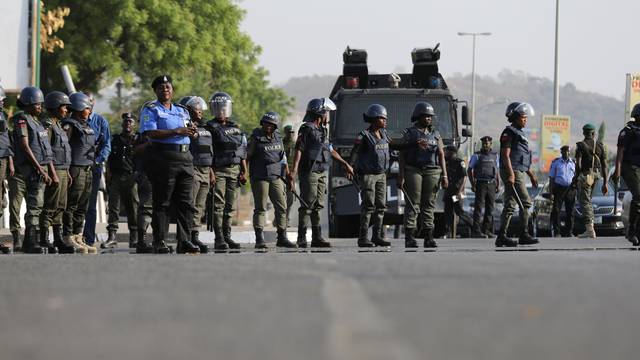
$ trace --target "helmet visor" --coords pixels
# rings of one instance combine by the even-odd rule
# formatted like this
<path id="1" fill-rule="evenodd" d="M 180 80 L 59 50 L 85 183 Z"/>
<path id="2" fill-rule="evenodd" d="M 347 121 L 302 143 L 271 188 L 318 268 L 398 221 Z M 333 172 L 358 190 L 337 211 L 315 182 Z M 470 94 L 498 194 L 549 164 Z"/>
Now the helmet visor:
<path id="1" fill-rule="evenodd" d="M 232 113 L 232 101 L 228 99 L 222 98 L 215 98 L 211 100 L 211 112 L 214 117 L 219 118 L 229 118 Z"/>
<path id="2" fill-rule="evenodd" d="M 516 113 L 520 115 L 521 116 L 533 117 L 535 114 L 534 108 L 529 104 L 527 103 L 522 103 L 514 109 L 514 113 Z"/>
<path id="3" fill-rule="evenodd" d="M 197 110 L 205 111 L 209 109 L 208 108 L 206 101 L 202 98 L 198 96 L 196 96 L 191 98 L 186 102 L 186 106 L 192 109 Z"/>
<path id="4" fill-rule="evenodd" d="M 337 106 L 335 104 L 331 99 L 327 98 L 322 98 L 323 102 L 323 110 L 328 111 L 333 111 L 337 110 Z"/>

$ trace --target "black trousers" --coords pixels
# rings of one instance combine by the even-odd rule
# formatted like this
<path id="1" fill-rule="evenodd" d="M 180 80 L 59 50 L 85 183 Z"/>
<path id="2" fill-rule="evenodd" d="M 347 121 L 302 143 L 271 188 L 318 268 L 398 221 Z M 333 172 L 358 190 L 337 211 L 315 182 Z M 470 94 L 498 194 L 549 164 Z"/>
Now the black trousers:
<path id="1" fill-rule="evenodd" d="M 554 234 L 561 234 L 565 236 L 570 236 L 573 230 L 574 218 L 573 212 L 575 203 L 576 193 L 576 189 L 570 186 L 566 187 L 555 185 L 553 191 L 554 199 L 551 214 L 551 223 Z M 563 203 L 565 208 L 565 227 L 564 231 L 561 231 L 560 226 L 560 214 Z"/>
<path id="2" fill-rule="evenodd" d="M 171 208 L 175 211 L 177 230 L 177 238 L 178 242 L 190 239 L 190 232 L 193 226 L 194 209 L 192 196 L 194 171 L 192 155 L 188 152 L 168 151 L 153 147 L 149 150 L 153 152 L 150 157 L 152 167 L 149 171 L 149 180 L 151 181 L 153 210 L 152 218 L 153 238 L 154 242 L 166 241 Z"/>
<path id="3" fill-rule="evenodd" d="M 474 208 L 473 221 L 473 229 L 475 233 L 486 232 L 493 232 L 493 212 L 495 203 L 496 187 L 496 182 L 494 181 L 489 182 L 485 181 L 476 181 L 476 187 Z M 481 223 L 481 215 L 484 210 L 484 215 Z"/>
<path id="4" fill-rule="evenodd" d="M 444 211 L 446 223 L 445 233 L 449 235 L 453 235 L 453 231 L 455 216 L 456 214 L 460 219 L 460 220 L 470 226 L 473 224 L 471 217 L 464 213 L 463 204 L 462 198 L 455 202 L 453 201 L 452 196 L 456 195 L 456 192 L 445 192 L 443 202 L 444 200 Z"/>

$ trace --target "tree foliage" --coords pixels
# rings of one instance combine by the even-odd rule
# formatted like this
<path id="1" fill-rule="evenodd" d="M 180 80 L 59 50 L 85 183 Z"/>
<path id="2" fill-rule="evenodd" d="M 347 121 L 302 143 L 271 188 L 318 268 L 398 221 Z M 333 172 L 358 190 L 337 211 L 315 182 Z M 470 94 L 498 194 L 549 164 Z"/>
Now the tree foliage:
<path id="1" fill-rule="evenodd" d="M 59 68 L 63 63 L 69 66 L 77 88 L 95 91 L 119 78 L 123 79 L 126 89 L 138 89 L 138 95 L 125 101 L 125 107 L 134 111 L 146 100 L 154 98 L 150 86 L 151 80 L 159 74 L 170 74 L 174 80 L 175 98 L 186 95 L 199 95 L 206 99 L 216 91 L 227 91 L 234 99 L 234 115 L 242 124 L 255 123 L 264 111 L 277 111 L 286 117 L 293 101 L 282 90 L 271 88 L 266 78 L 268 72 L 257 64 L 261 50 L 239 27 L 245 12 L 230 0 L 201 1 L 197 0 L 107 0 L 101 1 L 69 0 L 47 0 L 46 7 L 55 8 L 63 5 L 72 9 L 64 26 L 56 35 L 65 42 L 65 48 L 52 53 L 43 53 L 42 84 L 45 89 L 61 88 L 63 83 Z"/>

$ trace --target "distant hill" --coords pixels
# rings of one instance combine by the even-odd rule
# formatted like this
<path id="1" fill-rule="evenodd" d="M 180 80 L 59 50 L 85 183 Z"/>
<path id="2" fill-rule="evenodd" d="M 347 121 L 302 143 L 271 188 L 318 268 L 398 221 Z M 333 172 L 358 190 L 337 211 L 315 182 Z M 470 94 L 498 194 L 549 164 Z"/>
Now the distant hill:
<path id="1" fill-rule="evenodd" d="M 539 127 L 540 115 L 553 113 L 553 81 L 546 78 L 538 77 L 517 71 L 504 70 L 496 76 L 478 76 L 476 83 L 476 132 L 479 136 L 490 135 L 496 138 L 505 125 L 504 111 L 508 103 L 514 101 L 525 101 L 531 103 L 536 111 L 536 118 L 528 124 L 532 127 Z M 618 130 L 623 126 L 624 104 L 621 100 L 591 92 L 580 91 L 570 82 L 560 88 L 560 114 L 572 116 L 572 143 L 580 139 L 582 126 L 587 123 L 598 125 L 603 122 L 607 123 L 606 141 L 610 148 L 614 145 Z M 304 111 L 307 102 L 310 98 L 329 95 L 336 79 L 335 75 L 314 75 L 310 76 L 292 78 L 280 87 L 296 99 L 296 111 Z M 454 74 L 450 76 L 444 76 L 448 85 L 459 99 L 470 100 L 470 75 Z"/>

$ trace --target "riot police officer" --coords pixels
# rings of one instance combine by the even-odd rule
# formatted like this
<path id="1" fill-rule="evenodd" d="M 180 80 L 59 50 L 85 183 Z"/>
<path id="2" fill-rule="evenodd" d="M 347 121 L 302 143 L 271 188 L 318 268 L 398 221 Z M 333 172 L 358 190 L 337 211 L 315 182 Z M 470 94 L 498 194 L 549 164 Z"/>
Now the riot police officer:
<path id="1" fill-rule="evenodd" d="M 189 150 L 190 138 L 196 134 L 196 128 L 192 126 L 188 112 L 183 108 L 172 103 L 173 91 L 172 78 L 168 75 L 161 75 L 154 79 L 151 85 L 158 100 L 145 103 L 140 116 L 141 120 L 141 132 L 145 133 L 150 139 L 150 167 L 149 176 L 153 190 L 153 215 L 152 219 L 153 235 L 153 252 L 160 254 L 166 254 L 170 251 L 165 242 L 168 230 L 169 216 L 169 209 L 173 202 L 176 209 L 177 237 L 177 253 L 199 253 L 200 248 L 190 241 L 190 233 L 193 228 L 193 158 Z"/>
<path id="2" fill-rule="evenodd" d="M 0 195 L 2 198 L 1 202 L 3 202 L 4 196 L 6 190 L 4 184 L 8 173 L 10 177 L 14 175 L 13 156 L 13 151 L 9 135 L 8 116 L 4 109 L 4 101 L 6 97 L 4 90 L 0 85 Z M 10 242 L 0 244 L 0 252 L 5 253 L 10 253 L 13 249 L 13 244 Z M 0 208 L 0 221 L 2 218 L 4 204 Z"/>
<path id="3" fill-rule="evenodd" d="M 207 128 L 203 118 L 203 112 L 208 109 L 207 104 L 201 97 L 195 96 L 190 96 L 186 100 L 184 105 L 189 113 L 194 125 L 197 129 L 196 135 L 191 138 L 190 150 L 193 157 L 194 173 L 194 184 L 192 197 L 194 201 L 194 227 L 191 231 L 191 242 L 199 247 L 201 253 L 208 253 L 208 246 L 199 240 L 199 231 L 206 208 L 207 196 L 212 185 L 214 176 L 212 167 L 213 161 L 213 145 L 211 132 Z"/>
<path id="4" fill-rule="evenodd" d="M 354 174 L 353 169 L 333 148 L 329 142 L 327 126 L 329 119 L 329 112 L 337 109 L 335 105 L 329 98 L 319 98 L 310 100 L 307 106 L 306 113 L 298 133 L 293 169 L 291 173 L 290 186 L 293 190 L 295 185 L 293 180 L 299 172 L 300 194 L 302 200 L 299 209 L 299 217 L 297 245 L 302 248 L 307 248 L 306 234 L 309 221 L 312 227 L 312 236 L 311 247 L 325 248 L 331 247 L 331 243 L 322 238 L 320 220 L 320 212 L 323 208 L 326 196 L 327 173 L 330 157 L 342 164 L 347 177 L 351 178 Z"/>
<path id="5" fill-rule="evenodd" d="M 21 91 L 18 106 L 23 111 L 13 116 L 16 172 L 14 176 L 22 179 L 26 185 L 26 194 L 27 212 L 25 216 L 25 233 L 22 250 L 26 253 L 40 254 L 49 251 L 53 253 L 57 252 L 55 248 L 47 242 L 44 248 L 39 245 L 40 229 L 40 217 L 43 207 L 45 186 L 53 182 L 58 184 L 59 180 L 56 175 L 52 160 L 52 153 L 48 134 L 38 119 L 42 111 L 42 106 L 44 102 L 43 92 L 37 87 L 26 87 Z"/>
<path id="6" fill-rule="evenodd" d="M 438 247 L 433 237 L 435 200 L 440 184 L 444 188 L 448 188 L 448 180 L 442 139 L 439 133 L 433 126 L 433 120 L 436 115 L 433 106 L 426 102 L 418 102 L 414 108 L 411 119 L 415 126 L 404 129 L 403 140 L 406 145 L 405 149 L 401 151 L 399 162 L 398 187 L 403 190 L 408 198 L 407 202 L 414 206 L 405 207 L 404 225 L 405 229 L 405 247 L 414 248 L 419 247 L 414 237 L 416 230 L 418 214 L 420 212 L 421 228 L 424 232 L 424 248 Z"/>
<path id="7" fill-rule="evenodd" d="M 86 242 L 83 236 L 84 221 L 89 204 L 92 178 L 92 167 L 94 163 L 96 144 L 95 132 L 87 122 L 91 112 L 92 105 L 88 96 L 80 92 L 76 92 L 70 96 L 71 117 L 66 119 L 62 123 L 62 128 L 66 132 L 71 148 L 71 165 L 69 169 L 71 186 L 68 190 L 67 201 L 67 206 L 63 214 L 63 236 L 66 237 L 65 242 L 69 243 L 73 242 L 77 245 L 76 252 L 93 254 L 97 253 L 97 249 Z"/>
<path id="8" fill-rule="evenodd" d="M 390 140 L 386 131 L 387 117 L 387 109 L 379 104 L 371 104 L 363 115 L 364 121 L 370 124 L 368 128 L 361 131 L 356 138 L 350 161 L 357 175 L 357 181 L 360 187 L 360 196 L 362 200 L 358 241 L 358 247 L 391 246 L 390 242 L 384 240 L 383 231 L 383 222 L 386 209 L 386 174 L 390 164 Z M 367 239 L 369 226 L 372 219 L 372 240 Z"/>
<path id="9" fill-rule="evenodd" d="M 130 247 L 135 247 L 136 253 L 141 254 L 152 253 L 153 250 L 151 246 L 146 240 L 146 233 L 148 228 L 152 221 L 153 208 L 152 195 L 152 188 L 148 173 L 150 161 L 150 154 L 149 139 L 145 134 L 138 131 L 135 136 L 134 141 L 133 150 L 135 170 L 135 177 L 138 193 L 137 191 L 139 201 L 137 211 L 138 215 L 137 224 L 138 231 L 137 236 L 137 243 L 133 246 L 130 242 Z"/>
<path id="10" fill-rule="evenodd" d="M 291 125 L 287 125 L 283 128 L 284 130 L 284 136 L 283 141 L 284 149 L 287 160 L 287 164 L 290 170 L 293 168 L 293 162 L 295 154 L 295 132 Z M 287 206 L 286 215 L 287 227 L 289 227 L 290 221 L 290 213 L 295 197 L 291 189 L 287 189 L 286 193 L 287 199 Z"/>
<path id="11" fill-rule="evenodd" d="M 535 116 L 532 105 L 524 102 L 512 102 L 507 108 L 505 114 L 511 124 L 506 127 L 501 134 L 500 169 L 500 175 L 505 187 L 503 198 L 504 207 L 501 216 L 501 226 L 495 242 L 496 247 L 514 247 L 518 245 L 530 245 L 538 243 L 538 239 L 532 237 L 528 232 L 529 209 L 533 205 L 525 183 L 525 174 L 529 177 L 534 188 L 538 187 L 537 179 L 530 168 L 532 155 L 529 146 L 528 138 L 523 130 L 527 123 L 529 117 Z M 520 207 L 520 221 L 519 240 L 515 241 L 507 237 L 507 232 L 516 207 Z"/>
<path id="12" fill-rule="evenodd" d="M 251 185 L 254 201 L 253 223 L 256 239 L 255 248 L 260 249 L 268 248 L 264 240 L 263 231 L 267 207 L 267 198 L 273 205 L 275 214 L 273 222 L 277 232 L 277 238 L 276 247 L 293 248 L 298 246 L 288 240 L 286 234 L 286 187 L 285 178 L 290 176 L 282 139 L 276 130 L 280 122 L 279 114 L 275 112 L 266 112 L 260 120 L 261 127 L 253 130 L 249 142 L 247 153 L 249 164 Z"/>
<path id="13" fill-rule="evenodd" d="M 632 195 L 629 210 L 629 224 L 626 237 L 630 243 L 634 246 L 640 245 L 640 227 L 637 225 L 640 220 L 640 102 L 633 107 L 631 114 L 633 121 L 629 121 L 624 128 L 620 131 L 617 144 L 617 150 L 614 175 L 613 180 L 617 185 L 621 175 L 624 180 Z"/>
<path id="14" fill-rule="evenodd" d="M 214 157 L 213 163 L 214 177 L 214 198 L 213 227 L 215 235 L 214 246 L 215 250 L 238 249 L 242 246 L 231 239 L 231 220 L 235 212 L 237 191 L 238 187 L 246 182 L 247 169 L 246 156 L 247 139 L 236 123 L 230 120 L 232 113 L 232 99 L 229 94 L 222 92 L 215 92 L 210 99 L 210 104 L 213 120 L 207 121 L 207 126 L 213 137 Z"/>
<path id="15" fill-rule="evenodd" d="M 48 114 L 42 118 L 41 122 L 48 132 L 53 158 L 53 163 L 58 182 L 47 185 L 45 189 L 43 211 L 40 218 L 40 245 L 48 244 L 49 227 L 53 224 L 53 244 L 61 254 L 74 254 L 78 246 L 67 238 L 63 238 L 62 227 L 62 216 L 67 204 L 67 192 L 70 180 L 69 169 L 71 162 L 71 149 L 66 132 L 62 129 L 60 124 L 68 115 L 68 106 L 72 103 L 67 95 L 59 91 L 52 91 L 46 95 L 44 104 Z"/>
<path id="16" fill-rule="evenodd" d="M 117 246 L 117 242 L 116 235 L 118 228 L 120 209 L 120 203 L 124 205 L 127 221 L 129 233 L 129 246 L 133 247 L 137 240 L 137 233 L 138 229 L 137 218 L 137 213 L 139 201 L 137 187 L 134 161 L 133 156 L 134 133 L 133 128 L 135 117 L 132 113 L 127 112 L 122 114 L 121 133 L 113 135 L 111 141 L 111 150 L 107 162 L 108 198 L 108 226 L 107 224 L 108 237 L 107 241 L 100 246 L 104 248 L 112 248 Z"/>
<path id="17" fill-rule="evenodd" d="M 464 193 L 466 174 L 465 162 L 457 156 L 457 147 L 453 145 L 449 145 L 445 147 L 445 158 L 448 180 L 449 185 L 446 190 L 443 198 L 444 204 L 445 225 L 446 233 L 453 237 L 454 233 L 455 219 L 455 214 L 459 217 L 461 221 L 472 227 L 473 221 L 468 215 L 464 213 L 463 204 Z"/>
<path id="18" fill-rule="evenodd" d="M 583 213 L 585 228 L 585 232 L 577 236 L 580 238 L 596 238 L 596 234 L 593 226 L 594 220 L 594 214 L 592 202 L 592 196 L 595 184 L 601 177 L 603 180 L 601 191 L 606 195 L 608 191 L 607 182 L 607 174 L 606 151 L 604 144 L 600 141 L 595 139 L 595 126 L 591 124 L 586 124 L 583 129 L 584 140 L 576 144 L 576 173 L 574 182 L 578 185 L 578 200 Z"/>
<path id="19" fill-rule="evenodd" d="M 487 237 L 492 238 L 496 236 L 493 232 L 493 212 L 495 201 L 495 194 L 498 193 L 500 185 L 498 169 L 498 155 L 492 149 L 492 138 L 489 136 L 485 136 L 480 139 L 482 144 L 481 150 L 473 154 L 469 161 L 468 174 L 472 189 L 475 194 L 473 220 L 472 237 L 486 238 Z M 481 223 L 480 216 L 484 210 L 484 215 Z"/>

